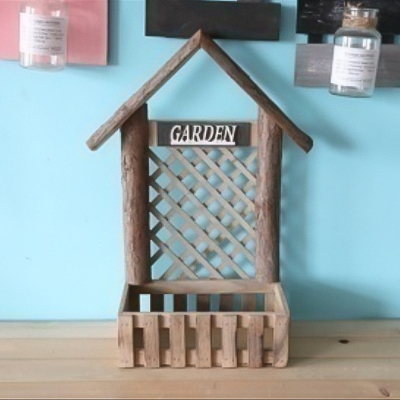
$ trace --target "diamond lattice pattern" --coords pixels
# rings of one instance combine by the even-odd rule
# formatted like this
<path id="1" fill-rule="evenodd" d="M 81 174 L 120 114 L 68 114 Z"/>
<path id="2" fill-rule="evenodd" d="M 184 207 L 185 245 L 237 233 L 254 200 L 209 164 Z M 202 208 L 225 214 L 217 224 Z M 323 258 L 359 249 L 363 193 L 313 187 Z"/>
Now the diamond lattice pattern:
<path id="1" fill-rule="evenodd" d="M 254 204 L 257 162 L 255 148 L 176 148 L 158 147 L 150 149 L 150 213 L 152 278 L 163 280 L 198 279 L 245 279 L 254 278 L 255 243 L 255 227 Z"/>

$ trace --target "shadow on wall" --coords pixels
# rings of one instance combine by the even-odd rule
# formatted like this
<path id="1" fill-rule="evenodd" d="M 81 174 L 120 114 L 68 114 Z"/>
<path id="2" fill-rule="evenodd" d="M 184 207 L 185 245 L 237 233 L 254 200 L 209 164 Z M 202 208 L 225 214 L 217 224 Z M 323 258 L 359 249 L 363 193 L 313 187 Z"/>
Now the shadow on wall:
<path id="1" fill-rule="evenodd" d="M 292 313 L 293 319 L 309 319 L 378 318 L 382 316 L 383 310 L 383 305 L 371 296 L 367 297 L 356 292 L 345 290 L 340 287 L 327 284 L 312 277 L 308 268 L 309 264 L 308 253 L 310 244 L 307 238 L 308 226 L 307 205 L 307 163 L 302 152 L 289 140 L 285 140 L 282 187 L 282 222 L 281 245 L 281 275 Z"/>

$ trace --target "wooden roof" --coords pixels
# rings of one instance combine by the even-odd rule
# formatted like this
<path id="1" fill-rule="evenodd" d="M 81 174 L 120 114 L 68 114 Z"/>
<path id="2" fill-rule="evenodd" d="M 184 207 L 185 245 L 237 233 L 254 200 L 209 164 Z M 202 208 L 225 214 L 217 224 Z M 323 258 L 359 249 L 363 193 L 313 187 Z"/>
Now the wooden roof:
<path id="1" fill-rule="evenodd" d="M 259 107 L 265 111 L 269 117 L 273 119 L 283 130 L 287 134 L 295 141 L 297 145 L 307 152 L 311 150 L 313 143 L 312 139 L 292 122 L 284 113 L 238 65 L 206 34 L 199 30 L 160 70 L 120 107 L 110 119 L 106 122 L 91 136 L 87 142 L 88 147 L 92 150 L 96 150 L 100 147 L 127 121 L 129 117 L 151 98 L 172 76 L 176 74 L 185 63 L 201 48 L 257 103 Z"/>

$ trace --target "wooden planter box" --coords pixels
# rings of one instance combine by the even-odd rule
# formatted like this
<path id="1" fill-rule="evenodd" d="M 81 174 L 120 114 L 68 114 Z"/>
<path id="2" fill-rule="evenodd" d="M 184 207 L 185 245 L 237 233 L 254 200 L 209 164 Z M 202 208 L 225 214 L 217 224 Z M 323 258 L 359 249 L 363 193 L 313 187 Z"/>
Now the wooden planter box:
<path id="1" fill-rule="evenodd" d="M 204 285 L 198 282 L 184 282 L 177 286 L 177 282 L 156 282 L 143 286 L 126 286 L 123 296 L 119 316 L 119 333 L 120 367 L 125 368 L 141 367 L 156 368 L 163 366 L 181 368 L 192 366 L 203 368 L 215 367 L 232 368 L 243 366 L 257 368 L 269 365 L 280 368 L 285 367 L 288 361 L 288 347 L 290 314 L 282 288 L 279 283 L 265 285 L 255 292 L 236 294 L 246 283 L 239 281 L 209 282 L 205 285 L 211 294 L 204 292 Z M 139 311 L 146 304 L 150 304 L 150 312 Z"/>
<path id="2" fill-rule="evenodd" d="M 170 366 L 179 367 L 195 366 L 205 368 L 219 366 L 230 368 L 239 366 L 260 367 L 267 365 L 284 368 L 288 362 L 288 334 L 290 314 L 280 283 L 279 265 L 282 155 L 282 136 L 284 130 L 306 153 L 312 149 L 313 140 L 297 127 L 244 71 L 206 34 L 200 30 L 134 95 L 123 104 L 108 121 L 97 130 L 86 144 L 95 151 L 120 128 L 121 132 L 121 155 L 125 252 L 126 286 L 119 314 L 119 344 L 120 364 L 121 368 Z M 259 107 L 258 122 L 184 121 L 151 121 L 148 117 L 147 101 L 201 48 L 253 99 Z M 183 130 L 179 135 L 176 128 Z"/>

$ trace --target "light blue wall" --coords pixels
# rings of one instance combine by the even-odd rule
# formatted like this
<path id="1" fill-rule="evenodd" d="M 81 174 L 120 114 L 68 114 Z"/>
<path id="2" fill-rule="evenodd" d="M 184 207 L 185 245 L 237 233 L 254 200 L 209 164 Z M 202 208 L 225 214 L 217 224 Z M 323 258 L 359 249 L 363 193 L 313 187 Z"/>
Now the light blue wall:
<path id="1" fill-rule="evenodd" d="M 70 67 L 63 73 L 51 74 L 26 71 L 13 62 L 0 62 L 0 319 L 70 319 L 115 318 L 124 278 L 123 263 L 119 153 L 120 145 L 118 137 L 113 137 L 99 152 L 91 153 L 85 146 L 86 138 L 133 92 L 146 80 L 182 45 L 183 41 L 143 37 L 143 2 L 111 0 L 111 66 L 104 68 Z M 400 317 L 400 90 L 380 89 L 372 99 L 355 100 L 330 96 L 325 89 L 303 89 L 293 87 L 295 48 L 295 0 L 283 0 L 283 41 L 275 43 L 233 42 L 227 41 L 221 44 L 288 114 L 298 125 L 315 139 L 315 149 L 307 156 L 289 140 L 285 140 L 285 162 L 283 184 L 283 279 L 294 317 L 310 319 Z M 200 54 L 151 101 L 151 118 L 255 119 L 257 110 L 255 106 L 204 54 Z"/>

